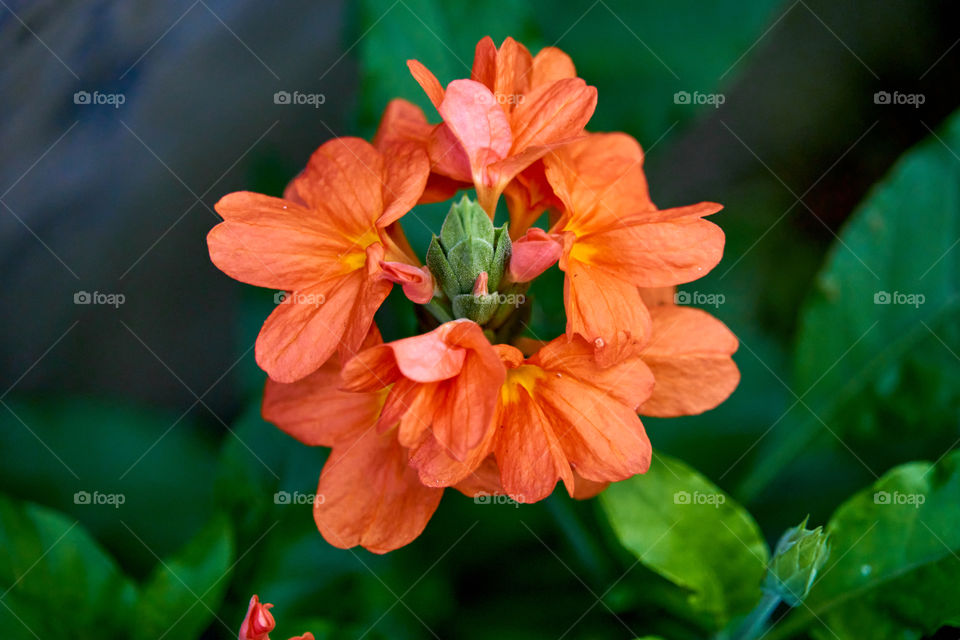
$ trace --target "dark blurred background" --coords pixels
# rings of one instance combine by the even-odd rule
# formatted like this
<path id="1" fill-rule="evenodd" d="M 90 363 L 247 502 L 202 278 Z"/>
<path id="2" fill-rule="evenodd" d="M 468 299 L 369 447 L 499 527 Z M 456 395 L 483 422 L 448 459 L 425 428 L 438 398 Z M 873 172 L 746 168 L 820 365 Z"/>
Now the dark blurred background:
<path id="1" fill-rule="evenodd" d="M 725 259 L 708 278 L 687 288 L 725 296 L 714 312 L 741 338 L 742 385 L 726 405 L 701 417 L 648 423 L 654 446 L 684 459 L 748 504 L 770 537 L 810 512 L 822 521 L 839 501 L 874 478 L 842 447 L 807 442 L 770 488 L 744 492 L 740 481 L 765 446 L 754 446 L 791 404 L 791 360 L 800 308 L 836 235 L 857 204 L 905 151 L 937 128 L 960 103 L 960 8 L 957 3 L 898 0 L 694 2 L 565 1 L 447 3 L 436 0 L 293 1 L 1 1 L 0 5 L 0 240 L 3 248 L 0 347 L 1 481 L 5 495 L 55 508 L 80 522 L 138 580 L 192 537 L 219 507 L 241 521 L 233 535 L 235 574 L 207 637 L 228 637 L 226 626 L 239 624 L 246 598 L 255 590 L 299 616 L 382 637 L 469 637 L 547 637 L 570 631 L 571 637 L 624 637 L 653 605 L 625 582 L 578 619 L 622 569 L 618 552 L 597 545 L 609 536 L 592 506 L 558 498 L 517 512 L 506 506 L 478 514 L 470 501 L 450 495 L 418 543 L 385 559 L 334 551 L 313 531 L 308 508 L 286 511 L 275 530 L 256 503 L 263 488 L 311 491 L 324 454 L 291 446 L 258 420 L 256 406 L 263 379 L 253 360 L 252 342 L 272 303 L 272 292 L 253 290 L 220 274 L 208 260 L 204 235 L 219 219 L 211 207 L 222 195 L 241 188 L 278 195 L 316 147 L 334 135 L 372 135 L 386 100 L 399 95 L 416 101 L 435 119 L 403 63 L 415 56 L 445 82 L 467 75 L 477 39 L 512 35 L 534 51 L 551 44 L 566 50 L 601 97 L 590 129 L 628 131 L 643 144 L 652 196 L 661 208 L 712 199 L 727 207 L 713 219 L 727 232 Z M 80 490 L 123 491 L 128 500 L 121 510 L 74 504 Z M 907 459 L 908 449 L 857 452 L 879 470 Z M 277 91 L 323 94 L 320 105 L 275 104 Z M 557 333 L 559 296 L 534 320 L 537 331 Z M 922 105 L 877 104 L 875 92 L 922 94 Z M 721 106 L 677 103 L 676 92 L 722 96 Z M 123 304 L 83 304 L 82 292 L 101 294 Z M 224 471 L 224 455 L 244 459 L 245 471 Z M 442 556 L 476 520 L 478 524 L 449 556 Z M 380 318 L 402 330 L 406 319 Z M 424 230 L 408 229 L 416 246 Z"/>

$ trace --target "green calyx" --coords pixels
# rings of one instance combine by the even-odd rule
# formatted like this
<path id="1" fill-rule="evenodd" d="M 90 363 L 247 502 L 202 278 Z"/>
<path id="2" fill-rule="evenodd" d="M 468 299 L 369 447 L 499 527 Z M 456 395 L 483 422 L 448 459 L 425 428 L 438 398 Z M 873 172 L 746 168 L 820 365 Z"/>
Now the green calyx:
<path id="1" fill-rule="evenodd" d="M 443 223 L 439 236 L 434 236 L 427 251 L 426 261 L 437 285 L 438 293 L 426 307 L 441 323 L 450 318 L 467 318 L 492 331 L 507 323 L 516 310 L 525 305 L 526 286 L 508 282 L 505 276 L 511 255 L 511 244 L 507 224 L 495 228 L 486 212 L 476 203 L 465 196 L 458 202 L 453 204 Z"/>
<path id="2" fill-rule="evenodd" d="M 807 518 L 801 524 L 786 531 L 776 546 L 773 557 L 770 562 L 764 583 L 764 590 L 777 595 L 790 606 L 796 607 L 806 598 L 816 577 L 827 561 L 830 551 L 829 536 L 821 527 L 811 530 L 805 528 Z"/>

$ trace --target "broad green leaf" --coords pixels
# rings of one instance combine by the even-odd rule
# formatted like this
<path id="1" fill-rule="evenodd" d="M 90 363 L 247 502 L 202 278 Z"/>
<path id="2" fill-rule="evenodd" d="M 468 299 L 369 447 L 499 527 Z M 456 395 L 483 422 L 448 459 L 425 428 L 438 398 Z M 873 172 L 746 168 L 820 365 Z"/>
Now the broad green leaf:
<path id="1" fill-rule="evenodd" d="M 134 612 L 133 637 L 146 640 L 160 637 L 181 638 L 197 638 L 213 619 L 228 585 L 235 553 L 232 533 L 225 517 L 215 517 L 199 534 L 174 556 L 160 561 L 142 588 Z"/>
<path id="2" fill-rule="evenodd" d="M 135 598 L 135 589 L 113 560 L 89 535 L 80 523 L 61 514 L 37 505 L 17 503 L 5 497 L 0 497 L 0 580 L 6 591 L 0 597 L 0 628 L 4 639 L 37 638 L 70 638 L 76 640 L 121 637 L 130 620 L 130 608 Z"/>
<path id="3" fill-rule="evenodd" d="M 935 465 L 925 462 L 908 463 L 890 471 L 872 487 L 859 493 L 838 508 L 827 527 L 831 536 L 832 556 L 805 602 L 771 637 L 789 637 L 806 626 L 811 626 L 816 636 L 823 639 L 915 640 L 932 633 L 942 625 L 960 620 L 960 598 L 956 595 L 960 577 L 960 452 L 955 451 Z"/>
<path id="4" fill-rule="evenodd" d="M 956 114 L 939 131 L 904 156 L 858 207 L 833 248 L 802 311 L 798 341 L 794 388 L 805 404 L 782 421 L 768 447 L 757 456 L 758 466 L 745 487 L 746 495 L 755 494 L 815 436 L 826 434 L 825 424 L 862 456 L 888 465 L 912 458 L 936 455 L 956 440 L 960 401 L 960 249 L 955 246 L 960 227 L 960 115 Z M 885 444 L 905 433 L 912 434 L 892 451 Z"/>
<path id="5" fill-rule="evenodd" d="M 613 485 L 602 494 L 601 500 L 613 528 L 622 544 L 636 555 L 644 565 L 690 592 L 688 604 L 714 628 L 720 628 L 733 617 L 751 609 L 760 598 L 760 585 L 768 558 L 768 550 L 757 526 L 749 513 L 704 477 L 680 461 L 658 453 L 647 473 Z"/>

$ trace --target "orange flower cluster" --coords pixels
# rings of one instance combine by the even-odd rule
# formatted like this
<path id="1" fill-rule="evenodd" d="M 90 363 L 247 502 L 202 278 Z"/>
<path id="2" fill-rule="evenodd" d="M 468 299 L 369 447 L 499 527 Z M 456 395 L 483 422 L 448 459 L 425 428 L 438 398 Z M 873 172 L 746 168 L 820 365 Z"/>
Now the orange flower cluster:
<path id="1" fill-rule="evenodd" d="M 596 106 L 597 92 L 578 77 L 569 56 L 552 47 L 535 55 L 509 37 L 498 50 L 489 37 L 478 43 L 471 78 L 454 80 L 445 87 L 418 61 L 407 63 L 443 120 L 431 125 L 419 107 L 400 99 L 389 103 L 373 143 L 354 138 L 339 138 L 323 144 L 280 199 L 247 192 L 228 194 L 215 207 L 224 219 L 207 236 L 212 261 L 228 275 L 248 283 L 290 292 L 265 323 L 256 343 L 256 360 L 269 375 L 263 403 L 263 417 L 306 444 L 333 448 L 321 474 L 314 514 L 318 529 L 331 544 L 383 553 L 405 545 L 421 534 L 447 487 L 471 496 L 497 493 L 528 504 L 548 497 L 560 481 L 571 496 L 585 498 L 649 468 L 652 451 L 639 415 L 665 417 L 700 413 L 727 399 L 740 377 L 731 357 L 739 342 L 722 323 L 700 310 L 673 304 L 673 286 L 702 277 L 721 260 L 723 231 L 704 218 L 722 208 L 713 202 L 660 210 L 650 201 L 638 142 L 624 133 L 587 133 L 584 129 Z M 522 336 L 525 305 L 500 305 L 504 293 L 523 294 L 529 282 L 556 263 L 565 275 L 566 333 L 544 344 Z M 417 204 L 445 200 L 472 186 L 478 201 L 456 204 L 422 265 L 402 233 L 400 218 Z M 373 317 L 394 284 L 437 319 L 419 335 L 384 344 Z M 491 225 L 501 194 L 509 211 L 509 226 L 495 230 Z M 547 211 L 550 229 L 532 226 Z"/>

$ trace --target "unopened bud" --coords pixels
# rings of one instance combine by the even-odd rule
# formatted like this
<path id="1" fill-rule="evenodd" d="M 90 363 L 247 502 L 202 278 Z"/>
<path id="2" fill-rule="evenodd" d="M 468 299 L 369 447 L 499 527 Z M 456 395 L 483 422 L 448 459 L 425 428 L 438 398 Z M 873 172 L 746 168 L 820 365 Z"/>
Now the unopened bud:
<path id="1" fill-rule="evenodd" d="M 764 583 L 764 589 L 779 596 L 790 606 L 797 606 L 806 598 L 814 581 L 828 559 L 830 551 L 829 536 L 820 526 L 811 531 L 805 528 L 807 518 L 801 524 L 786 531 L 777 544 L 770 562 Z"/>

